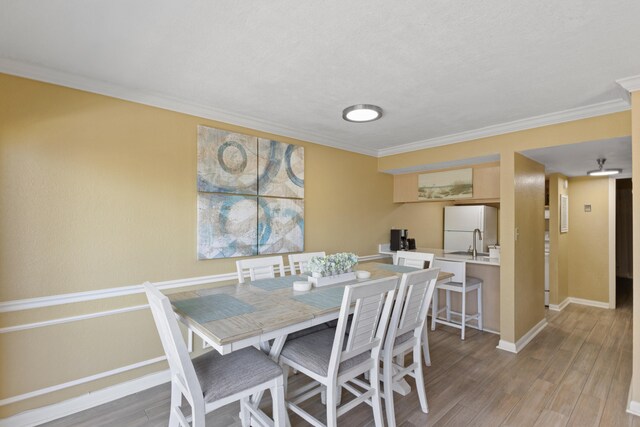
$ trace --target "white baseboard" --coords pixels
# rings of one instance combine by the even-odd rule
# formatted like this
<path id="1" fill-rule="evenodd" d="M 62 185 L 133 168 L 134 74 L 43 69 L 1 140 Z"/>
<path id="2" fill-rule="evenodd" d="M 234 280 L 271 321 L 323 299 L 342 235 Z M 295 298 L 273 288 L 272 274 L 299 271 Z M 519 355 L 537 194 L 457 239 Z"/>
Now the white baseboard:
<path id="1" fill-rule="evenodd" d="M 34 426 L 51 421 L 104 404 L 159 385 L 166 383 L 170 380 L 170 373 L 168 369 L 99 390 L 61 402 L 27 411 L 17 414 L 8 418 L 0 419 L 0 427 L 25 427 Z"/>
<path id="2" fill-rule="evenodd" d="M 500 339 L 498 346 L 496 348 L 500 349 L 501 350 L 513 353 L 517 353 L 516 344 L 505 340 Z"/>
<path id="3" fill-rule="evenodd" d="M 570 303 L 588 306 L 607 309 L 612 308 L 608 302 L 604 302 L 573 297 L 568 297 L 561 303 L 559 305 L 549 304 L 549 310 L 556 311 L 561 311 Z"/>
<path id="4" fill-rule="evenodd" d="M 632 400 L 632 389 L 634 381 L 632 375 L 632 378 L 629 387 L 628 398 L 628 402 L 626 412 L 633 415 L 638 416 L 640 416 L 640 402 Z"/>
<path id="5" fill-rule="evenodd" d="M 604 302 L 592 300 L 583 299 L 581 298 L 569 297 L 570 302 L 573 303 L 588 306 L 599 308 L 609 309 L 610 307 L 608 302 Z"/>
<path id="6" fill-rule="evenodd" d="M 515 343 L 510 342 L 505 340 L 500 340 L 497 348 L 506 351 L 513 353 L 517 353 L 521 351 L 532 339 L 546 327 L 548 323 L 547 323 L 546 319 L 542 319 L 541 321 L 532 328 Z"/>
<path id="7" fill-rule="evenodd" d="M 557 305 L 555 304 L 549 304 L 549 310 L 556 311 L 561 311 L 571 302 L 569 297 Z"/>

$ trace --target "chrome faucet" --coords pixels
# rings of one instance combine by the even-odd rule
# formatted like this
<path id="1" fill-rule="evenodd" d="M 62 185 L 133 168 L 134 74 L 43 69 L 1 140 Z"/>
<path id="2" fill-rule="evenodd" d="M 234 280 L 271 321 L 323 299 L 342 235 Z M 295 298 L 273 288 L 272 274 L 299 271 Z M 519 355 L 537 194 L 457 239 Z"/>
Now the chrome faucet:
<path id="1" fill-rule="evenodd" d="M 482 235 L 480 229 L 476 228 L 473 232 L 473 243 L 472 254 L 473 258 L 476 258 L 477 257 L 476 238 L 476 232 L 478 233 L 479 239 L 480 240 L 482 240 Z"/>

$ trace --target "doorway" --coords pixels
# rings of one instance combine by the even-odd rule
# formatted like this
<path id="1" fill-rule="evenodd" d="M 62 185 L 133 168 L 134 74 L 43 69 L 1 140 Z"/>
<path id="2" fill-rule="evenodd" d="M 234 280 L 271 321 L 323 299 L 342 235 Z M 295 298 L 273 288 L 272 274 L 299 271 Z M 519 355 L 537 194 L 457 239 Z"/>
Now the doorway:
<path id="1" fill-rule="evenodd" d="M 632 261 L 633 250 L 632 233 L 632 180 L 629 178 L 616 180 L 616 300 L 618 308 L 626 308 L 631 309 L 632 305 L 633 276 Z"/>

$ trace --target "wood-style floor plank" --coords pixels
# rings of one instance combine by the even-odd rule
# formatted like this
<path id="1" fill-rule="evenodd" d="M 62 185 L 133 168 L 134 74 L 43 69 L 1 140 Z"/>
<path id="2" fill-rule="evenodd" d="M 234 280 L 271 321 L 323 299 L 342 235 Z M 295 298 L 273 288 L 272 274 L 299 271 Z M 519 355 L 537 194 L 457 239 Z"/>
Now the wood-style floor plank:
<path id="1" fill-rule="evenodd" d="M 429 407 L 429 414 L 422 413 L 415 391 L 406 396 L 395 395 L 396 420 L 399 427 L 448 426 L 604 426 L 640 426 L 640 418 L 625 413 L 632 368 L 631 326 L 632 314 L 630 293 L 623 293 L 618 298 L 619 309 L 609 310 L 571 304 L 561 312 L 547 312 L 548 326 L 517 355 L 496 349 L 499 336 L 469 328 L 465 341 L 460 340 L 460 330 L 438 325 L 436 331 L 429 331 L 432 366 L 424 369 Z M 169 411 L 169 386 L 161 386 L 46 424 L 51 427 L 70 426 L 167 426 Z M 207 426 L 239 426 L 239 405 L 235 402 L 207 415 Z M 351 427 L 373 426 L 370 406 L 360 405 L 339 419 L 339 424 Z M 325 419 L 325 409 L 318 399 L 304 404 L 304 408 L 321 420 Z M 293 388 L 308 381 L 301 373 L 289 378 Z M 291 414 L 292 427 L 307 425 L 304 421 Z M 270 413 L 270 398 L 264 401 L 266 411 Z M 351 399 L 348 393 L 343 392 L 343 402 Z M 409 377 L 408 383 L 415 388 L 415 382 Z"/>

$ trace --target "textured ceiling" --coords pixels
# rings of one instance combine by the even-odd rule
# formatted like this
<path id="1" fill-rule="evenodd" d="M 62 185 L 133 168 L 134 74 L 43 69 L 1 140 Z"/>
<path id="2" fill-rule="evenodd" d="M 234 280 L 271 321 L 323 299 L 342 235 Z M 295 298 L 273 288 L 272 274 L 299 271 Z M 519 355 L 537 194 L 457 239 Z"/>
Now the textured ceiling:
<path id="1" fill-rule="evenodd" d="M 426 1 L 271 1 L 192 0 L 188 1 L 3 0 L 0 4 L 0 71 L 23 75 L 167 107 L 198 112 L 207 117 L 373 155 L 382 155 L 429 145 L 430 141 L 447 141 L 446 137 L 458 134 L 548 114 L 593 106 L 595 111 L 621 110 L 622 99 L 615 80 L 640 73 L 640 56 L 638 52 L 640 4 L 637 0 L 605 1 L 506 1 L 500 0 Z M 354 103 L 374 103 L 385 110 L 383 119 L 365 125 L 342 121 L 342 109 Z"/>
<path id="2" fill-rule="evenodd" d="M 547 174 L 557 172 L 561 173 L 569 177 L 586 176 L 588 171 L 598 169 L 597 158 L 606 158 L 605 168 L 619 168 L 623 171 L 614 178 L 631 178 L 632 166 L 632 149 L 630 137 L 612 139 L 586 142 L 524 151 L 522 154 L 545 165 Z"/>

